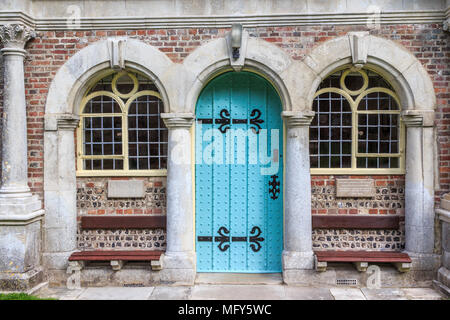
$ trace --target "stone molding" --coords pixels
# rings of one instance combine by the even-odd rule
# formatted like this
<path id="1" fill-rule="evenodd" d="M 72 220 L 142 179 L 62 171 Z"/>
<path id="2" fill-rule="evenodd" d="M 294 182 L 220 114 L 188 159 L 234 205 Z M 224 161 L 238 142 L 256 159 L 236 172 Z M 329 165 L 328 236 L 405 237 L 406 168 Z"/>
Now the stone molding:
<path id="1" fill-rule="evenodd" d="M 403 121 L 407 128 L 408 127 L 433 127 L 434 125 L 434 119 L 435 115 L 434 111 L 409 110 L 406 110 L 401 113 L 402 122 Z"/>
<path id="2" fill-rule="evenodd" d="M 57 126 L 58 130 L 63 130 L 74 131 L 77 127 L 79 123 L 80 118 L 79 116 L 71 115 L 62 115 L 57 118 Z"/>
<path id="3" fill-rule="evenodd" d="M 234 23 L 240 23 L 245 27 L 308 25 L 365 25 L 373 13 L 362 12 L 318 12 L 267 14 L 217 15 L 202 15 L 168 16 L 148 17 L 131 15 L 124 17 L 122 12 L 117 12 L 116 17 L 79 17 L 79 24 L 72 26 L 67 23 L 67 17 L 38 17 L 19 11 L 2 11 L 0 15 L 0 24 L 15 21 L 22 23 L 39 31 L 66 30 L 118 30 L 171 28 L 206 27 L 213 27 L 224 28 L 229 27 Z M 426 24 L 434 23 L 442 24 L 446 17 L 442 10 L 395 10 L 382 12 L 379 20 L 380 24 L 411 24 L 415 23 Z M 111 8 L 108 12 L 113 12 L 115 8 Z"/>
<path id="4" fill-rule="evenodd" d="M 161 113 L 161 117 L 163 120 L 166 126 L 169 130 L 172 129 L 190 129 L 195 118 L 194 114 L 190 113 Z"/>
<path id="5" fill-rule="evenodd" d="M 31 39 L 36 37 L 36 34 L 34 30 L 26 26 L 19 24 L 9 24 L 0 26 L 0 40 L 5 48 L 1 50 L 3 54 L 13 54 L 15 51 L 19 54 L 24 54 L 25 52 L 24 48 L 26 43 Z"/>
<path id="6" fill-rule="evenodd" d="M 45 211 L 42 209 L 27 214 L 19 215 L 0 215 L 0 226 L 9 226 L 14 225 L 12 226 L 26 225 L 30 224 L 36 221 L 41 220 L 44 218 Z"/>
<path id="7" fill-rule="evenodd" d="M 308 111 L 283 111 L 281 115 L 282 117 L 285 121 L 287 127 L 289 128 L 306 127 L 310 125 L 313 118 L 314 118 L 315 113 L 316 112 L 307 110 Z"/>

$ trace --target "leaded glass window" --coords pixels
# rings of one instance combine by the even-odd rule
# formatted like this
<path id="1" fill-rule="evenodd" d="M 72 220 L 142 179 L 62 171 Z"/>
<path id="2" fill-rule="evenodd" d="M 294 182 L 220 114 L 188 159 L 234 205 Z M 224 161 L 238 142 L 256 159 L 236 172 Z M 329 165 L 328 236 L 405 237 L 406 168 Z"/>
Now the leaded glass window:
<path id="1" fill-rule="evenodd" d="M 312 172 L 317 174 L 344 173 L 404 173 L 404 128 L 400 116 L 400 102 L 391 85 L 378 74 L 370 70 L 351 68 L 335 72 L 322 81 L 316 93 L 313 103 L 313 110 L 315 114 L 310 127 L 310 159 Z"/>
<path id="2" fill-rule="evenodd" d="M 83 98 L 81 106 L 81 124 L 78 130 L 78 173 L 91 175 L 120 174 L 142 175 L 163 174 L 167 166 L 167 150 L 168 132 L 160 116 L 163 111 L 163 105 L 160 94 L 153 82 L 141 74 L 128 71 L 121 71 L 108 74 L 92 85 Z"/>

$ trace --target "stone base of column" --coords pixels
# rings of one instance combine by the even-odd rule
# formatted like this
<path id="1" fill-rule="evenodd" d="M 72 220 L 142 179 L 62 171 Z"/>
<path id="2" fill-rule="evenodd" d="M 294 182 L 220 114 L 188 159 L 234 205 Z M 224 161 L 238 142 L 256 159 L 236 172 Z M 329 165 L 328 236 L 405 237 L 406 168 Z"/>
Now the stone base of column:
<path id="1" fill-rule="evenodd" d="M 45 281 L 44 273 L 41 267 L 33 269 L 23 273 L 0 272 L 0 291 L 5 291 L 24 292 L 28 291 L 33 288 Z"/>
<path id="2" fill-rule="evenodd" d="M 69 251 L 67 252 L 47 252 L 43 253 L 43 266 L 44 266 L 46 270 L 66 270 L 68 266 L 68 260 L 70 256 L 74 251 Z"/>
<path id="3" fill-rule="evenodd" d="M 32 214 L 42 209 L 42 204 L 37 195 L 25 194 L 22 196 L 17 196 L 17 194 L 0 193 L 0 216 L 12 216 L 27 215 Z"/>
<path id="4" fill-rule="evenodd" d="M 314 269 L 314 255 L 313 251 L 307 252 L 283 251 L 282 256 L 283 280 L 286 284 L 291 284 L 299 282 L 299 275 L 304 275 L 304 270 L 310 270 Z"/>
<path id="5" fill-rule="evenodd" d="M 163 262 L 162 269 L 160 272 L 160 277 L 161 283 L 169 284 L 174 285 L 193 285 L 195 281 L 196 275 L 196 256 L 195 252 L 183 253 L 176 253 L 166 252 L 162 258 Z"/>
<path id="6" fill-rule="evenodd" d="M 441 256 L 437 254 L 419 253 L 413 252 L 409 252 L 405 251 L 410 257 L 412 261 L 412 262 L 411 270 L 418 271 L 434 271 L 436 272 L 439 268 L 441 264 Z"/>
<path id="7" fill-rule="evenodd" d="M 41 222 L 44 211 L 40 210 L 27 220 L 18 220 L 16 216 L 0 216 L 0 290 L 24 291 L 30 289 L 43 280 L 43 275 L 40 256 L 41 250 Z"/>

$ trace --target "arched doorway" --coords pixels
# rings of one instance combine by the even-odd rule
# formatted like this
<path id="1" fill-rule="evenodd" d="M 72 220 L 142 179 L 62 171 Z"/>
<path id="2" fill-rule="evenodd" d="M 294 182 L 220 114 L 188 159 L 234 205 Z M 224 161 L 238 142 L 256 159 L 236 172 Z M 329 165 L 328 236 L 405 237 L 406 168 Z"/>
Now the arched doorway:
<path id="1" fill-rule="evenodd" d="M 281 272 L 281 256 L 283 244 L 283 128 L 281 116 L 282 106 L 279 95 L 269 81 L 258 75 L 248 72 L 228 72 L 218 76 L 208 83 L 199 96 L 196 107 L 195 168 L 195 203 L 197 272 L 246 272 L 250 273 Z"/>

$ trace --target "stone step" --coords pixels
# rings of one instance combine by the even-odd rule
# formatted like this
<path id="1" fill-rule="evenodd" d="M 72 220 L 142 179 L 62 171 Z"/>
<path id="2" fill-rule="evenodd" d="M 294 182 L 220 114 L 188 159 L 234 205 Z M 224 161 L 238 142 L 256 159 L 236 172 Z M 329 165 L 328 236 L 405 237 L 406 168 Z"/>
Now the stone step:
<path id="1" fill-rule="evenodd" d="M 266 285 L 283 284 L 282 273 L 266 273 L 262 274 L 240 273 L 197 273 L 195 284 L 230 284 L 253 285 Z"/>

